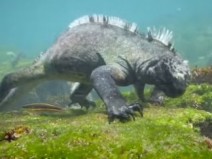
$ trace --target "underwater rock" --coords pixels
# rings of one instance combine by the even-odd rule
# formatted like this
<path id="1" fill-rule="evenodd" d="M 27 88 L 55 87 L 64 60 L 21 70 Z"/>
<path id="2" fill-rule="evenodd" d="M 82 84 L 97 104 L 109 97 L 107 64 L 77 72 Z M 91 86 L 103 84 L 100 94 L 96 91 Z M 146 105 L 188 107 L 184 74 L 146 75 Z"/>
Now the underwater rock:
<path id="1" fill-rule="evenodd" d="M 196 127 L 197 125 L 200 129 L 200 131 L 201 135 L 202 135 L 208 138 L 212 139 L 212 119 L 207 119 L 204 121 L 196 124 Z"/>

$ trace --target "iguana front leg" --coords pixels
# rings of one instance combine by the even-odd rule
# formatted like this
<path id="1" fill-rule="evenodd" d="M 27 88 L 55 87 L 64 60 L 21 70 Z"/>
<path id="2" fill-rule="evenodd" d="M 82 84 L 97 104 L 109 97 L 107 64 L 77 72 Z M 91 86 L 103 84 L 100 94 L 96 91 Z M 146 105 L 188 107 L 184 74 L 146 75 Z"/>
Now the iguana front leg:
<path id="1" fill-rule="evenodd" d="M 145 102 L 144 92 L 145 84 L 141 83 L 143 82 L 138 82 L 138 81 L 134 83 L 134 87 L 137 95 L 140 100 L 144 102 Z"/>
<path id="2" fill-rule="evenodd" d="M 159 88 L 155 86 L 152 92 L 150 100 L 147 101 L 149 101 L 156 104 L 160 104 L 161 105 L 163 103 L 164 99 L 164 94 Z M 141 82 L 136 82 L 134 85 L 135 90 L 137 95 L 141 101 L 146 102 L 145 96 L 144 95 L 144 91 L 145 85 Z"/>
<path id="3" fill-rule="evenodd" d="M 162 105 L 164 101 L 165 95 L 163 92 L 164 91 L 161 91 L 156 85 L 153 90 L 151 95 L 150 102 L 153 102 L 151 103 Z"/>
<path id="4" fill-rule="evenodd" d="M 119 70 L 114 70 L 116 69 L 109 66 L 102 66 L 97 68 L 92 72 L 91 77 L 91 81 L 92 83 L 94 88 L 102 99 L 106 105 L 108 114 L 109 122 L 111 122 L 116 118 L 120 120 L 121 121 L 127 121 L 131 119 L 131 116 L 134 120 L 134 111 L 138 111 L 137 110 L 141 111 L 140 105 L 138 104 L 127 105 L 125 100 L 118 89 L 116 85 L 116 84 L 121 83 L 123 84 L 126 79 L 122 78 L 124 76 L 120 75 L 120 74 Z"/>
<path id="5" fill-rule="evenodd" d="M 91 101 L 87 99 L 86 98 L 88 94 L 89 94 L 92 89 L 92 86 L 90 84 L 76 83 L 72 86 L 74 87 L 72 91 L 71 92 L 70 96 L 71 102 L 69 105 L 77 103 L 82 107 L 86 107 L 87 110 L 90 106 L 94 107 L 96 106 L 95 102 Z"/>

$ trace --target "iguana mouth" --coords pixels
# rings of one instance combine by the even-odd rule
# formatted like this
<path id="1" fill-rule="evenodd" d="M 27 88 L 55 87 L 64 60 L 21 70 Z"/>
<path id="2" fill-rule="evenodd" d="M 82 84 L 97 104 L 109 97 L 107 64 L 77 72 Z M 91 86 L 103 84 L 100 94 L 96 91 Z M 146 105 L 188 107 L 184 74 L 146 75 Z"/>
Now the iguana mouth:
<path id="1" fill-rule="evenodd" d="M 173 98 L 181 96 L 185 91 L 186 90 L 186 86 L 183 86 L 183 84 L 181 85 L 176 86 L 170 85 L 167 87 L 167 85 L 161 85 L 157 87 L 160 88 L 165 94 L 166 95 L 169 97 L 172 97 Z"/>

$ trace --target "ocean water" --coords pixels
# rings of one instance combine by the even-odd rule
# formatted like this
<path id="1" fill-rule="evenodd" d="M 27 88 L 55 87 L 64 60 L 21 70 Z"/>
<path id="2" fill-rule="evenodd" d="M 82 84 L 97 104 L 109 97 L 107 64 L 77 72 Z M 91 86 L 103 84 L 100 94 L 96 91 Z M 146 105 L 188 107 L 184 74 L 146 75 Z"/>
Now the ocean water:
<path id="1" fill-rule="evenodd" d="M 174 41 L 176 48 L 185 58 L 189 60 L 192 65 L 208 65 L 212 64 L 212 23 L 211 19 L 212 13 L 212 0 L 130 0 L 55 0 L 0 0 L 0 51 L 1 55 L 11 51 L 16 53 L 20 52 L 29 57 L 36 57 L 40 52 L 44 51 L 52 45 L 57 37 L 67 28 L 70 22 L 79 17 L 84 15 L 101 14 L 112 16 L 117 16 L 130 22 L 134 22 L 138 24 L 141 31 L 146 32 L 147 26 L 166 27 L 174 32 Z"/>

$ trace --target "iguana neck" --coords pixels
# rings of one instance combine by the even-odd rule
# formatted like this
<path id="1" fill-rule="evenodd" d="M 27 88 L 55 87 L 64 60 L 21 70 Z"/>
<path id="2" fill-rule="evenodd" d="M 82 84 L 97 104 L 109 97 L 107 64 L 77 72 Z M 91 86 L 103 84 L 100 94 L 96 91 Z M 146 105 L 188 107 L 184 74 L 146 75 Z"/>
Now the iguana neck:
<path id="1" fill-rule="evenodd" d="M 134 61 L 134 65 L 135 75 L 137 79 L 136 80 L 140 82 L 142 82 L 148 84 L 155 84 L 155 83 L 157 79 L 155 72 L 157 70 L 154 70 L 158 67 L 160 59 L 160 58 L 156 57 L 158 58 L 152 57 L 148 59 L 144 60 L 143 61 L 142 57 Z"/>

